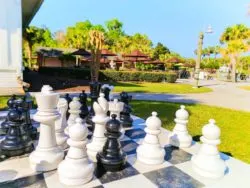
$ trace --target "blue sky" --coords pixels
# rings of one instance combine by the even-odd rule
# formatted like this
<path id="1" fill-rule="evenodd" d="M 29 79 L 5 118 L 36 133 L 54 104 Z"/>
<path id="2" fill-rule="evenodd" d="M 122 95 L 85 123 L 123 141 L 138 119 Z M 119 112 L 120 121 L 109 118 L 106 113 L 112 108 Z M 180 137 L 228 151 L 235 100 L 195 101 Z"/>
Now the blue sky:
<path id="1" fill-rule="evenodd" d="M 224 31 L 225 27 L 235 24 L 242 23 L 250 26 L 250 16 L 247 16 L 247 7 L 250 2 L 249 0 L 162 0 L 78 0 L 45 0 L 41 8 L 32 21 L 31 25 L 42 26 L 46 26 L 54 32 L 58 30 L 65 30 L 66 27 L 74 24 L 79 21 L 89 20 L 95 24 L 102 24 L 113 18 L 117 18 L 124 23 L 124 29 L 127 34 L 133 34 L 137 32 L 147 34 L 154 44 L 160 41 L 171 50 L 175 51 L 186 57 L 195 57 L 193 52 L 197 45 L 198 35 L 200 31 L 205 31 L 208 25 L 213 26 L 214 34 L 205 35 L 204 46 L 209 46 L 218 44 L 220 34 Z"/>

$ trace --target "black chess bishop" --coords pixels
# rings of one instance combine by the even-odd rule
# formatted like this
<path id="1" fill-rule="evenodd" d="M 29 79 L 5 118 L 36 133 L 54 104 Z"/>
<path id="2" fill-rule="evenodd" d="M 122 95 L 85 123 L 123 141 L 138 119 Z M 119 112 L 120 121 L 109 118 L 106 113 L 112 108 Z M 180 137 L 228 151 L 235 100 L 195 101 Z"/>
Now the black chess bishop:
<path id="1" fill-rule="evenodd" d="M 72 100 L 72 99 L 67 92 L 63 97 L 64 98 L 67 100 L 68 105 L 69 107 L 69 105 Z M 66 119 L 68 119 L 70 114 L 69 113 L 67 109 L 66 115 Z"/>
<path id="2" fill-rule="evenodd" d="M 29 135 L 25 130 L 23 126 L 23 123 L 22 112 L 19 110 L 17 105 L 13 105 L 16 106 L 10 110 L 8 114 L 8 121 L 7 123 L 9 128 L 7 133 L 4 139 L 0 144 L 0 148 L 1 154 L 7 157 L 18 156 L 27 153 L 29 153 L 34 149 L 32 140 Z"/>
<path id="3" fill-rule="evenodd" d="M 101 175 L 107 171 L 114 172 L 119 171 L 123 169 L 126 163 L 126 154 L 122 151 L 120 142 L 119 137 L 121 136 L 120 127 L 121 127 L 120 122 L 116 119 L 116 115 L 112 114 L 111 119 L 107 122 L 106 127 L 106 131 L 105 136 L 107 137 L 107 141 L 106 141 L 102 151 L 98 153 L 97 154 L 97 176 Z"/>
<path id="4" fill-rule="evenodd" d="M 0 134 L 1 136 L 6 135 L 7 132 L 9 127 L 8 126 L 8 122 L 7 124 L 8 120 L 8 116 L 7 115 L 5 119 L 0 125 Z M 8 109 L 9 111 L 14 108 L 14 105 L 17 98 L 16 99 L 16 95 L 12 95 L 11 97 L 7 102 Z"/>
<path id="5" fill-rule="evenodd" d="M 86 95 L 85 90 L 83 90 L 81 94 L 79 96 L 80 101 L 81 105 L 80 111 L 81 109 L 80 116 L 83 120 L 84 119 L 88 116 L 89 112 L 87 104 L 87 93 Z"/>
<path id="6" fill-rule="evenodd" d="M 129 104 L 129 100 L 130 102 L 132 98 L 133 97 L 127 94 L 129 93 L 125 92 L 121 92 L 123 93 L 120 93 L 120 101 L 123 102 L 124 102 L 124 106 L 123 110 L 120 114 L 120 120 L 123 127 L 131 127 L 133 123 L 133 118 L 132 120 L 130 113 L 131 115 L 132 109 L 130 105 Z"/>

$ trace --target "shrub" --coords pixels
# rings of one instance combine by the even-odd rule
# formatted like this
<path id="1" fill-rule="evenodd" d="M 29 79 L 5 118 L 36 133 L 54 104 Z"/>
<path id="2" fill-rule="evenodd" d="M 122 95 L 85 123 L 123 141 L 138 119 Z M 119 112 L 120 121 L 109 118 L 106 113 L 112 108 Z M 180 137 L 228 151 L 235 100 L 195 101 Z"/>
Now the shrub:
<path id="1" fill-rule="evenodd" d="M 161 82 L 165 81 L 170 83 L 174 83 L 175 82 L 177 78 L 177 73 L 155 72 L 133 71 L 123 71 L 105 70 L 101 70 L 100 73 L 99 77 L 100 81 L 136 81 L 157 82 Z M 89 69 L 77 68 L 55 67 L 41 67 L 39 70 L 40 73 L 52 76 L 57 76 L 70 78 L 77 79 L 81 79 L 90 80 L 90 71 Z"/>

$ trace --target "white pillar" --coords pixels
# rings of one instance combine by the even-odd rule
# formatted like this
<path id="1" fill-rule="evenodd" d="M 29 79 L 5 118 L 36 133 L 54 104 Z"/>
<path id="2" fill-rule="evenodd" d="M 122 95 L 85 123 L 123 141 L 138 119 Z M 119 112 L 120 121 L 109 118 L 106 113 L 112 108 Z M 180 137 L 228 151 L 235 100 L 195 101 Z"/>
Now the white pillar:
<path id="1" fill-rule="evenodd" d="M 22 80 L 22 8 L 21 10 L 22 5 L 21 0 L 0 0 L 0 58 L 0 88 L 6 88 L 10 87 L 13 88 L 21 88 L 20 84 L 18 84 L 17 79 L 18 75 Z"/>

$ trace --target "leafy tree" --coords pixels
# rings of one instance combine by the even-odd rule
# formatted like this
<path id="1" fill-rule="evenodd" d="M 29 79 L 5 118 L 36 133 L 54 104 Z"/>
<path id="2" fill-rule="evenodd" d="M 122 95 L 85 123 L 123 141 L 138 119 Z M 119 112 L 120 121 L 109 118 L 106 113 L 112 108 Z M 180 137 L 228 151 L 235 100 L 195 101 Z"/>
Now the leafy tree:
<path id="1" fill-rule="evenodd" d="M 31 67 L 32 65 L 32 53 L 34 49 L 35 46 L 40 45 L 48 47 L 52 47 L 56 46 L 56 42 L 55 42 L 51 33 L 48 28 L 41 28 L 33 26 L 29 26 L 24 32 L 24 48 L 28 55 L 28 66 Z"/>
<path id="2" fill-rule="evenodd" d="M 248 43 L 250 39 L 250 29 L 246 26 L 242 24 L 238 24 L 227 28 L 226 29 L 223 33 L 220 38 L 220 41 L 223 45 L 224 43 L 224 48 L 221 49 L 221 54 L 224 56 L 229 58 L 230 59 L 230 63 L 232 67 L 232 81 L 235 82 L 236 82 L 236 68 L 239 56 L 244 52 L 246 52 L 248 49 Z"/>
<path id="3" fill-rule="evenodd" d="M 151 57 L 155 60 L 159 59 L 160 55 L 165 54 L 170 54 L 170 50 L 165 46 L 161 43 L 159 41 L 153 51 L 153 57 Z"/>
<path id="4" fill-rule="evenodd" d="M 131 37 L 131 44 L 129 48 L 130 48 L 130 51 L 137 50 L 139 50 L 144 53 L 150 55 L 152 54 L 152 47 L 153 43 L 152 42 L 148 37 L 148 36 L 144 34 L 137 33 L 132 36 Z"/>
<path id="5" fill-rule="evenodd" d="M 123 30 L 123 23 L 121 22 L 117 19 L 113 19 L 106 22 L 105 25 L 107 29 L 107 30 L 105 38 L 105 44 L 109 46 L 109 48 L 117 52 L 122 49 L 119 49 L 119 44 L 116 43 L 122 42 L 119 40 L 126 35 L 125 34 Z"/>
<path id="6" fill-rule="evenodd" d="M 93 26 L 90 21 L 86 20 L 88 21 L 83 22 L 79 22 L 74 25 L 76 26 L 69 27 L 67 28 L 66 35 L 66 46 L 70 48 L 86 48 L 87 44 L 87 41 L 89 36 L 89 32 L 90 30 Z"/>

